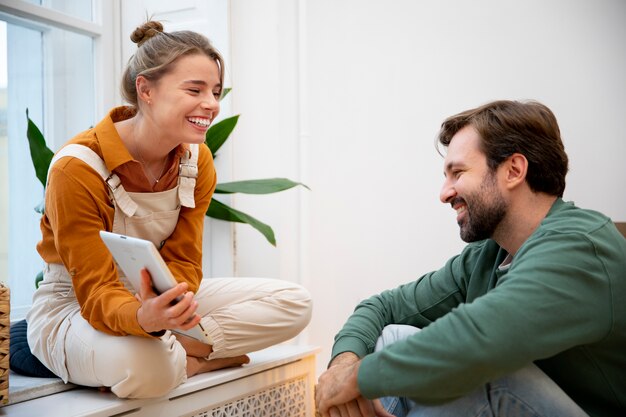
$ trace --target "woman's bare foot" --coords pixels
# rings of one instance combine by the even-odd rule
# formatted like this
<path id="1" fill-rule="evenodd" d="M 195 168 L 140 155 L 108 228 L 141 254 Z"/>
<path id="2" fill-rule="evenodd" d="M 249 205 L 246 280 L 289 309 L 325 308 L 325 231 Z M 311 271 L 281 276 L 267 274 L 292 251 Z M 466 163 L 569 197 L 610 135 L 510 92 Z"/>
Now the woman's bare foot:
<path id="1" fill-rule="evenodd" d="M 213 351 L 212 346 L 201 342 L 193 338 L 183 335 L 179 333 L 174 333 L 175 337 L 181 344 L 185 350 L 188 356 L 204 358 L 208 357 Z"/>
<path id="2" fill-rule="evenodd" d="M 237 367 L 249 363 L 250 359 L 247 355 L 238 356 L 229 358 L 222 358 L 207 360 L 207 359 L 191 356 L 187 356 L 187 376 L 190 377 L 197 374 L 226 368 Z"/>

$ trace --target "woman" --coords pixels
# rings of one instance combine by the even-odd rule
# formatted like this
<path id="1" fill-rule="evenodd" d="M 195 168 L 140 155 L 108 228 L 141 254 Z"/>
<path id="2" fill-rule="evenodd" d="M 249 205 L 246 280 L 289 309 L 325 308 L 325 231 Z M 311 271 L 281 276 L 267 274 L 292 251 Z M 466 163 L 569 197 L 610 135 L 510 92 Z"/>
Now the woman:
<path id="1" fill-rule="evenodd" d="M 206 131 L 219 112 L 219 98 L 223 89 L 224 64 L 220 55 L 203 35 L 187 31 L 165 33 L 160 22 L 148 21 L 130 36 L 139 46 L 123 75 L 122 92 L 130 106 L 114 108 L 100 123 L 69 141 L 55 156 L 51 164 L 46 192 L 46 211 L 41 221 L 42 239 L 37 248 L 46 263 L 45 277 L 33 298 L 33 306 L 27 316 L 29 345 L 34 355 L 64 381 L 89 386 L 106 386 L 119 397 L 144 398 L 161 396 L 197 373 L 248 363 L 248 353 L 294 337 L 309 323 L 311 311 L 311 300 L 305 289 L 284 281 L 264 279 L 201 279 L 202 236 L 204 217 L 216 185 L 216 175 L 210 150 L 204 143 Z M 149 274 L 144 270 L 141 288 L 137 294 L 121 274 L 99 235 L 100 229 L 150 240 L 156 245 L 179 284 L 159 296 L 152 291 Z M 165 329 L 188 329 L 200 322 L 208 331 L 214 345 L 205 344 Z M 183 299 L 172 305 L 179 295 Z"/>

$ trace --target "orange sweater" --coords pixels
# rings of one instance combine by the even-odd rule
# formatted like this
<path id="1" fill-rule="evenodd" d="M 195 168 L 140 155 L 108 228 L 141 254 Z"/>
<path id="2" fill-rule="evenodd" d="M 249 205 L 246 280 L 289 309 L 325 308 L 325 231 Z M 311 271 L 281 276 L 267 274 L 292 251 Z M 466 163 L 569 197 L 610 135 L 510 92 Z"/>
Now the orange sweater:
<path id="1" fill-rule="evenodd" d="M 117 271 L 111 255 L 99 236 L 99 230 L 113 230 L 114 209 L 108 194 L 108 188 L 100 176 L 82 161 L 76 158 L 63 158 L 51 167 L 45 199 L 45 213 L 41 221 L 42 239 L 36 247 L 45 263 L 62 263 L 70 273 L 82 316 L 96 329 L 114 335 L 132 335 L 149 336 L 138 324 L 136 314 L 140 304 L 118 279 Z M 205 214 L 216 186 L 216 175 L 210 150 L 204 144 L 199 147 L 198 174 L 194 194 L 196 208 L 182 207 L 176 228 L 160 252 L 165 261 L 178 281 L 188 283 L 190 291 L 196 292 L 202 278 L 202 235 Z M 132 192 L 149 192 L 169 190 L 177 185 L 179 159 L 186 147 L 182 145 L 173 151 L 174 157 L 170 159 L 171 165 L 153 189 L 145 175 L 141 164 L 133 159 L 118 134 L 113 123 L 133 116 L 133 110 L 127 107 L 114 108 L 96 127 L 79 134 L 68 142 L 87 146 L 103 158 L 108 169 L 117 174 L 126 190 Z"/>

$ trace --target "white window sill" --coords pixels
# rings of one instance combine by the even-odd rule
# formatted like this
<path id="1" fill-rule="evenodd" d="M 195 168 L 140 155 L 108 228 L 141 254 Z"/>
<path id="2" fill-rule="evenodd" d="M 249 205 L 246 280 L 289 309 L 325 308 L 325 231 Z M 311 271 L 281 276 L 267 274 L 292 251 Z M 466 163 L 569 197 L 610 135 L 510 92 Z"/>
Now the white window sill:
<path id="1" fill-rule="evenodd" d="M 320 349 L 312 346 L 299 346 L 279 345 L 249 354 L 251 362 L 242 367 L 216 371 L 195 376 L 162 398 L 133 400 L 118 399 L 113 393 L 104 393 L 95 388 L 75 387 L 62 392 L 50 393 L 59 388 L 59 380 L 23 377 L 15 378 L 16 385 L 12 386 L 9 379 L 9 405 L 0 408 L 0 415 L 23 416 L 45 415 L 49 417 L 94 416 L 101 417 L 119 415 L 138 417 L 143 416 L 203 416 L 210 415 L 217 410 L 224 416 L 255 416 L 255 406 L 260 410 L 275 409 L 270 415 L 288 415 L 292 417 L 306 417 L 314 415 L 313 390 L 315 383 L 315 356 Z M 37 398 L 27 399 L 25 387 Z M 243 409 L 247 410 L 245 414 L 238 413 Z"/>

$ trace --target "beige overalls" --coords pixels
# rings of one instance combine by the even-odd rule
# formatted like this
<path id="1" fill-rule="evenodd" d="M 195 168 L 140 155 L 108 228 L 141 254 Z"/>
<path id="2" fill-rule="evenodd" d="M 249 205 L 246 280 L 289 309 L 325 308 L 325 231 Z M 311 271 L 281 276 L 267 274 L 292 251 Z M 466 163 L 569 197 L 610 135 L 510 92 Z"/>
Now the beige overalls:
<path id="1" fill-rule="evenodd" d="M 186 380 L 186 352 L 169 330 L 159 339 L 134 336 L 112 336 L 94 329 L 80 314 L 80 307 L 74 293 L 71 277 L 63 264 L 47 264 L 44 273 L 44 278 L 33 297 L 33 305 L 27 316 L 29 345 L 34 355 L 53 372 L 65 381 L 82 385 L 111 387 L 112 392 L 122 398 L 149 398 L 163 395 Z M 214 341 L 213 352 L 209 359 L 237 356 L 261 349 L 294 337 L 308 324 L 311 314 L 311 301 L 308 293 L 304 288 L 286 281 L 260 278 L 213 278 L 203 279 L 195 296 L 202 324 Z M 197 171 L 198 145 L 191 145 L 188 153 L 181 161 L 178 186 L 165 192 L 135 193 L 126 192 L 117 176 L 109 172 L 101 158 L 86 146 L 72 144 L 64 147 L 54 158 L 50 166 L 63 157 L 77 157 L 93 168 L 109 186 L 111 198 L 115 208 L 112 232 L 149 239 L 159 248 L 175 229 L 181 205 L 194 208 L 194 190 Z M 124 276 L 119 278 L 130 291 L 135 292 Z"/>

